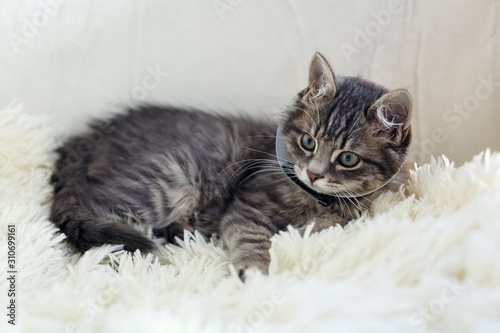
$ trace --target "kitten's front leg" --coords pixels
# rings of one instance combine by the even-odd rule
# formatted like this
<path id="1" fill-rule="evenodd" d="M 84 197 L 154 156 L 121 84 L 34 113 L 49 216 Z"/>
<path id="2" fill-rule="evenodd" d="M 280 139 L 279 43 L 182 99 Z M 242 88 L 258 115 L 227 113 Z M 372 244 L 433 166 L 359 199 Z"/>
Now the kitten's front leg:
<path id="1" fill-rule="evenodd" d="M 221 237 L 229 249 L 230 259 L 234 265 L 240 277 L 242 277 L 246 269 L 254 267 L 260 269 L 263 273 L 267 274 L 269 269 L 270 257 L 269 250 L 271 246 L 270 238 L 274 234 L 278 232 L 278 228 L 274 226 L 270 218 L 254 207 L 236 198 L 221 221 Z"/>
<path id="2" fill-rule="evenodd" d="M 339 225 L 343 227 L 350 221 L 340 216 L 331 214 L 333 215 L 315 218 L 298 229 L 301 235 L 303 235 L 309 225 L 310 226 L 314 222 L 314 226 L 312 230 L 312 233 L 321 231 L 330 227 L 333 226 Z"/>

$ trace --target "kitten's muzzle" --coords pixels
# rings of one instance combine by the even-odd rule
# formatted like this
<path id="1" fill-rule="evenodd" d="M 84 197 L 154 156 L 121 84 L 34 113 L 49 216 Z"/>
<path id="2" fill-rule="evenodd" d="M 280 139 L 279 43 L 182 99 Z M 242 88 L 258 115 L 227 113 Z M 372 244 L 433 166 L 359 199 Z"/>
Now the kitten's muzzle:
<path id="1" fill-rule="evenodd" d="M 308 171 L 307 170 L 307 174 L 312 184 L 313 183 L 317 180 L 323 178 L 323 176 L 321 176 L 312 172 Z"/>

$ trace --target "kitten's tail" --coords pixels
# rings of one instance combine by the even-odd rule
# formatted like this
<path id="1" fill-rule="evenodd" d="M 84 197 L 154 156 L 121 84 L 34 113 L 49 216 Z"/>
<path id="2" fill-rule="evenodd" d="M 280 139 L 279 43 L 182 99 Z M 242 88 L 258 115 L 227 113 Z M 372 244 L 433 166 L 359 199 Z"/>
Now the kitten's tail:
<path id="1" fill-rule="evenodd" d="M 128 225 L 124 222 L 117 222 L 116 215 L 111 214 L 104 206 L 93 201 L 89 192 L 89 183 L 85 178 L 76 176 L 72 177 L 59 177 L 56 172 L 51 179 L 55 183 L 54 194 L 54 199 L 50 216 L 50 220 L 60 228 L 60 230 L 66 234 L 68 240 L 80 251 L 85 251 L 93 247 L 100 246 L 106 244 L 121 244 L 126 251 L 132 252 L 138 249 L 143 253 L 152 251 L 155 247 L 154 242 L 132 226 Z"/>
<path id="2" fill-rule="evenodd" d="M 105 244 L 118 244 L 123 245 L 124 250 L 131 252 L 139 250 L 143 253 L 151 252 L 155 247 L 153 241 L 146 237 L 141 232 L 126 224 L 118 222 L 107 222 L 101 219 L 70 218 L 60 220 L 59 228 L 66 234 L 67 238 L 79 251 L 83 252 L 93 247 L 101 246 Z M 51 221 L 56 221 L 53 217 Z"/>

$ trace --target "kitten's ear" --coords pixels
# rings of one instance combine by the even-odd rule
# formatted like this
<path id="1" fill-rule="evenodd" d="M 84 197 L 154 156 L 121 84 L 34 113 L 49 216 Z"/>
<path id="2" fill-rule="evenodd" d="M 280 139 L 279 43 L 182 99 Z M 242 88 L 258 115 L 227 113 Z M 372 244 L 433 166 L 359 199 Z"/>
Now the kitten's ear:
<path id="1" fill-rule="evenodd" d="M 404 137 L 405 132 L 407 132 L 411 124 L 412 104 L 412 98 L 408 91 L 401 89 L 390 91 L 377 100 L 370 108 L 367 115 L 368 119 L 375 122 L 378 129 L 377 134 L 385 133 L 389 135 L 391 140 L 398 142 Z"/>
<path id="2" fill-rule="evenodd" d="M 308 87 L 304 96 L 304 98 L 309 99 L 330 99 L 334 97 L 336 89 L 335 86 L 335 79 L 334 74 L 330 66 L 325 58 L 318 52 L 316 52 L 310 64 L 309 71 L 309 78 Z"/>

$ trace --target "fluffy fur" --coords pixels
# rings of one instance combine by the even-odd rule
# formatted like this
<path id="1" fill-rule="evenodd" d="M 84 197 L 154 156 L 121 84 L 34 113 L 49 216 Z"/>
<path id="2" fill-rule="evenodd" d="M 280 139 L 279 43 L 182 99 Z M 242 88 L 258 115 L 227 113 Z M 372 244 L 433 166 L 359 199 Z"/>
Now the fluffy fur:
<path id="1" fill-rule="evenodd" d="M 301 236 L 296 230 L 283 232 L 272 239 L 270 275 L 249 274 L 244 285 L 231 270 L 228 253 L 219 241 L 207 242 L 200 236 L 187 236 L 180 246 L 168 245 L 159 248 L 155 256 L 115 252 L 116 247 L 108 246 L 91 249 L 84 254 L 72 253 L 59 230 L 48 220 L 53 191 L 48 181 L 57 156 L 52 152 L 59 143 L 54 137 L 53 120 L 25 114 L 19 110 L 2 110 L 0 120 L 1 163 L 0 170 L 0 262 L 5 263 L 7 256 L 6 233 L 8 224 L 15 224 L 17 229 L 17 326 L 11 328 L 4 317 L 0 322 L 1 332 L 164 332 L 317 332 L 334 331 L 359 333 L 372 332 L 497 332 L 500 325 L 500 260 L 500 217 L 495 207 L 500 206 L 500 154 L 484 152 L 459 169 L 443 157 L 412 171 L 406 193 L 385 193 L 373 202 L 371 214 L 364 214 L 344 228 L 333 227 L 318 234 Z M 1 269 L 0 277 L 0 304 L 8 304 L 6 270 Z"/>

